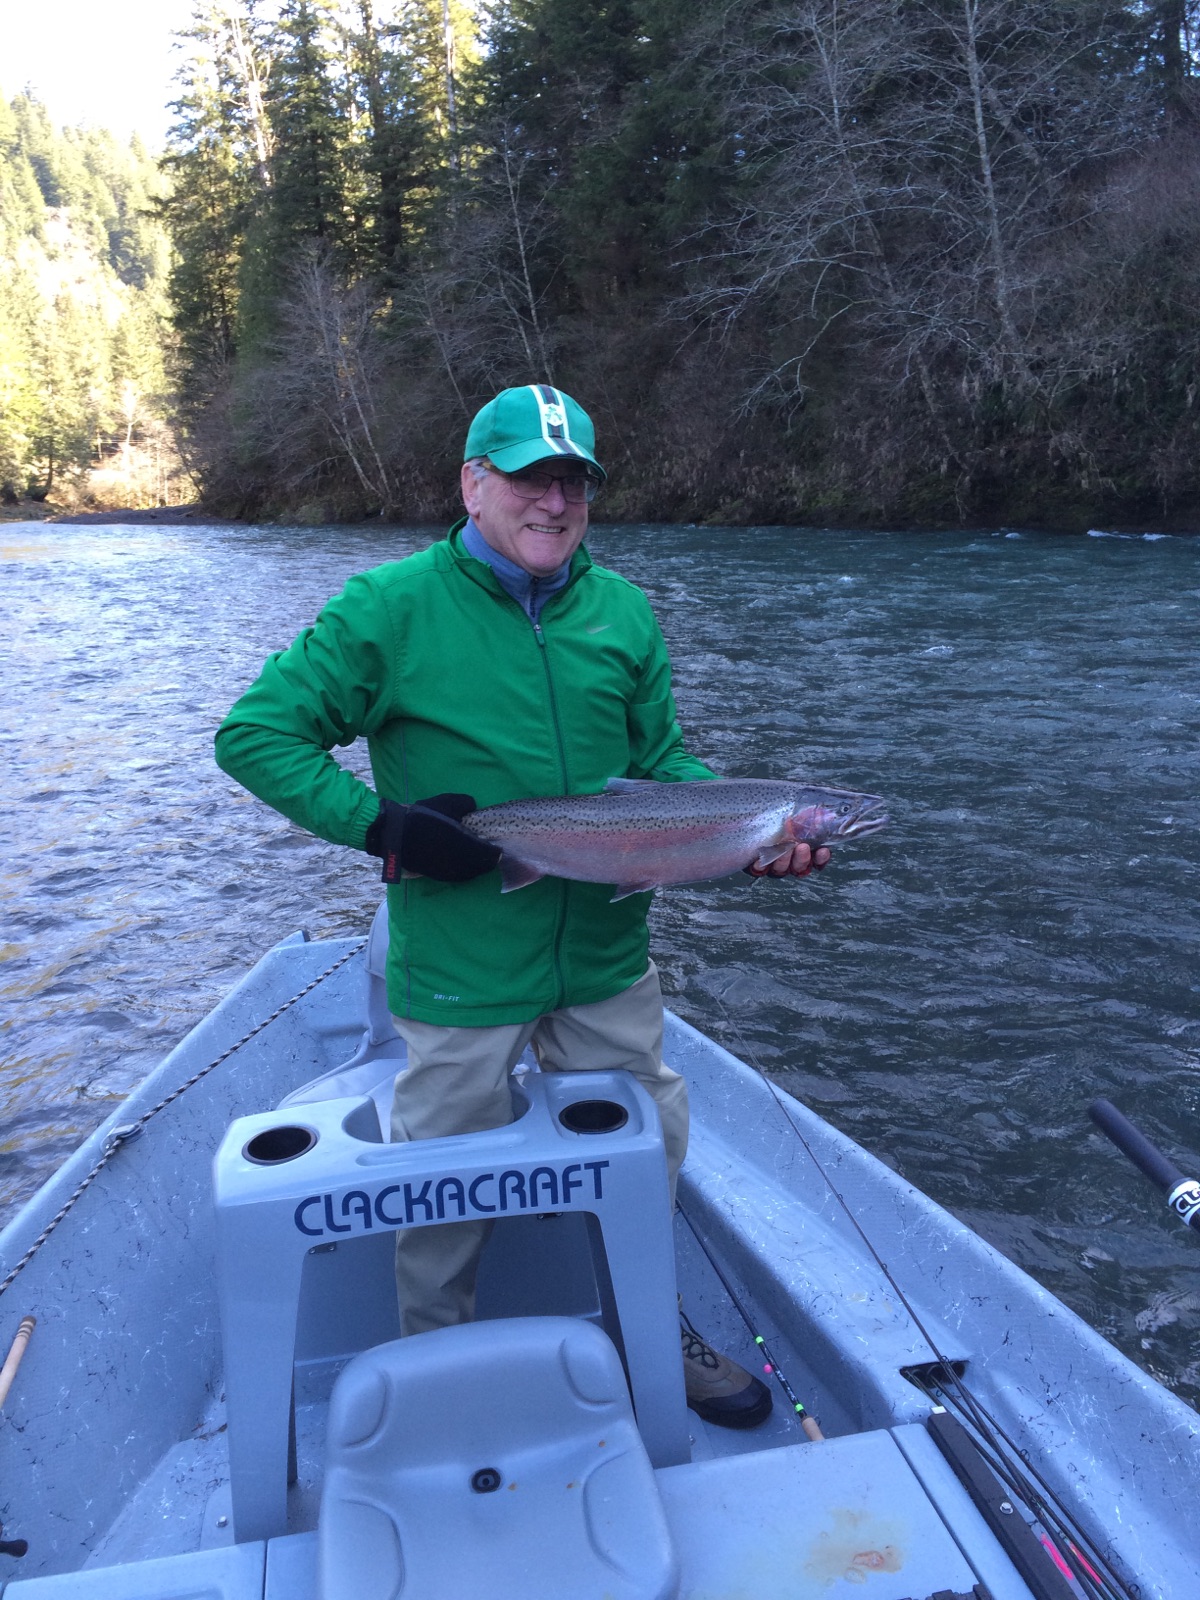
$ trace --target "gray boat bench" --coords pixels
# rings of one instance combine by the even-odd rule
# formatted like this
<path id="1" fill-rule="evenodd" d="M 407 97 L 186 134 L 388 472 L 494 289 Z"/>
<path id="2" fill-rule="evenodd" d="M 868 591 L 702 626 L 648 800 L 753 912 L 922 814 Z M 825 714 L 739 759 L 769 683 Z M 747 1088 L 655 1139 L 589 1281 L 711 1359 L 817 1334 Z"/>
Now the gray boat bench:
<path id="1" fill-rule="evenodd" d="M 303 1313 L 304 1268 L 315 1250 L 458 1220 L 496 1221 L 547 1214 L 582 1217 L 597 1286 L 599 1318 L 623 1357 L 643 1442 L 654 1466 L 680 1463 L 689 1457 L 689 1432 L 680 1357 L 673 1243 L 665 1162 L 656 1108 L 642 1087 L 625 1073 L 530 1075 L 514 1091 L 516 1120 L 489 1132 L 401 1143 L 382 1143 L 373 1101 L 340 1098 L 292 1105 L 232 1123 L 214 1163 L 217 1257 L 234 1531 L 238 1540 L 272 1537 L 287 1532 L 288 1433 L 297 1333 Z"/>
<path id="2" fill-rule="evenodd" d="M 471 1589 L 424 1589 L 408 1585 L 358 1588 L 355 1600 L 576 1600 L 655 1594 L 686 1600 L 971 1600 L 986 1593 L 994 1600 L 1030 1600 L 1030 1596 L 922 1426 L 908 1426 L 659 1469 L 653 1475 L 678 1565 L 677 1587 L 654 1590 L 620 1585 L 616 1569 L 605 1588 L 539 1588 L 535 1572 L 525 1569 L 507 1582 L 492 1559 Z M 313 1531 L 121 1567 L 9 1583 L 2 1600 L 324 1600 L 318 1581 L 320 1534 Z M 458 1537 L 448 1519 L 439 1530 L 445 1540 Z M 515 1497 L 503 1489 L 488 1500 Z"/>

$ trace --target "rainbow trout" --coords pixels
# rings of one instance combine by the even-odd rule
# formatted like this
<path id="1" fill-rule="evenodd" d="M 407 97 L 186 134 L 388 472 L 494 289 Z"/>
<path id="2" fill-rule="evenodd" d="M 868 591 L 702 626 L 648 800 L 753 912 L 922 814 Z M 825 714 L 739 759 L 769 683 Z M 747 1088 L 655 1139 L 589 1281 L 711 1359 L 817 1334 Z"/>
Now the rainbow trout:
<path id="1" fill-rule="evenodd" d="M 602 794 L 519 800 L 475 811 L 464 818 L 462 825 L 502 850 L 502 892 L 514 891 L 547 875 L 616 885 L 613 901 L 663 885 L 698 881 L 725 876 L 752 864 L 762 870 L 802 841 L 814 849 L 876 832 L 888 822 L 881 798 L 860 793 L 780 781 L 725 779 L 664 783 L 651 780 L 612 779 Z"/>

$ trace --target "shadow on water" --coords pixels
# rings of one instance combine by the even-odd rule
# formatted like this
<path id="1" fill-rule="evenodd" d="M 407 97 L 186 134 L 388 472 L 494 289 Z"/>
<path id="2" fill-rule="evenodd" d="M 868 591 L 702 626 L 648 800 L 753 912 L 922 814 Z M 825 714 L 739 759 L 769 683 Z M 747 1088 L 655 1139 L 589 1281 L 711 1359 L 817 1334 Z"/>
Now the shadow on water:
<path id="1" fill-rule="evenodd" d="M 1200 1171 L 1200 975 L 1200 784 L 1200 541 L 607 527 L 594 530 L 592 553 L 648 589 L 672 648 L 682 718 L 693 749 L 729 776 L 800 774 L 887 795 L 893 820 L 881 836 L 846 849 L 822 877 L 800 883 L 729 881 L 663 893 L 651 914 L 655 952 L 675 1009 L 778 1080 L 990 1239 L 1179 1394 L 1200 1399 L 1200 1256 L 1148 1186 L 1089 1126 L 1084 1107 L 1095 1094 L 1109 1095 L 1185 1166 Z M 4 655 L 1 991 L 6 1002 L 0 1074 L 0 1205 L 11 1210 L 268 946 L 300 925 L 317 936 L 359 931 L 378 898 L 373 862 L 310 839 L 234 787 L 210 762 L 212 729 L 268 651 L 286 644 L 351 572 L 424 546 L 431 530 L 9 526 L 0 531 L 0 564 L 11 623 Z M 339 756 L 365 771 L 359 747 Z"/>

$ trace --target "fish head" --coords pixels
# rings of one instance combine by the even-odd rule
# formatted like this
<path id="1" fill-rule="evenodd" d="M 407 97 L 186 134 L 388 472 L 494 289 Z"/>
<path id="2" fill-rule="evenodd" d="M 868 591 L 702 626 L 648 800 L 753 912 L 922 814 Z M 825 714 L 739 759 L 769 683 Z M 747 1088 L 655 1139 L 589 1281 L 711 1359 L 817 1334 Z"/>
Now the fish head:
<path id="1" fill-rule="evenodd" d="M 798 792 L 792 811 L 785 823 L 786 834 L 796 843 L 806 843 L 813 849 L 837 841 L 866 836 L 884 827 L 890 819 L 883 809 L 883 798 L 858 792 L 829 789 L 810 789 Z"/>

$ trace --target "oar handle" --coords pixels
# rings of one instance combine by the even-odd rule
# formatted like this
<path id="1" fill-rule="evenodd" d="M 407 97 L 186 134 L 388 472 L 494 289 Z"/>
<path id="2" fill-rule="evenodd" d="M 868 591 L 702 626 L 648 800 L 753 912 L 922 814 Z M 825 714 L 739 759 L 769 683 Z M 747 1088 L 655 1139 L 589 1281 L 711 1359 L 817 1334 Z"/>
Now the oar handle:
<path id="1" fill-rule="evenodd" d="M 0 1408 L 4 1404 L 36 1322 L 35 1316 L 26 1316 L 20 1322 L 8 1354 L 0 1371 Z"/>
<path id="2" fill-rule="evenodd" d="M 1169 1205 L 1184 1222 L 1200 1231 L 1200 1184 L 1189 1178 L 1107 1099 L 1097 1099 L 1088 1106 L 1088 1114 L 1093 1121 L 1108 1137 L 1146 1176 L 1166 1193 Z"/>

